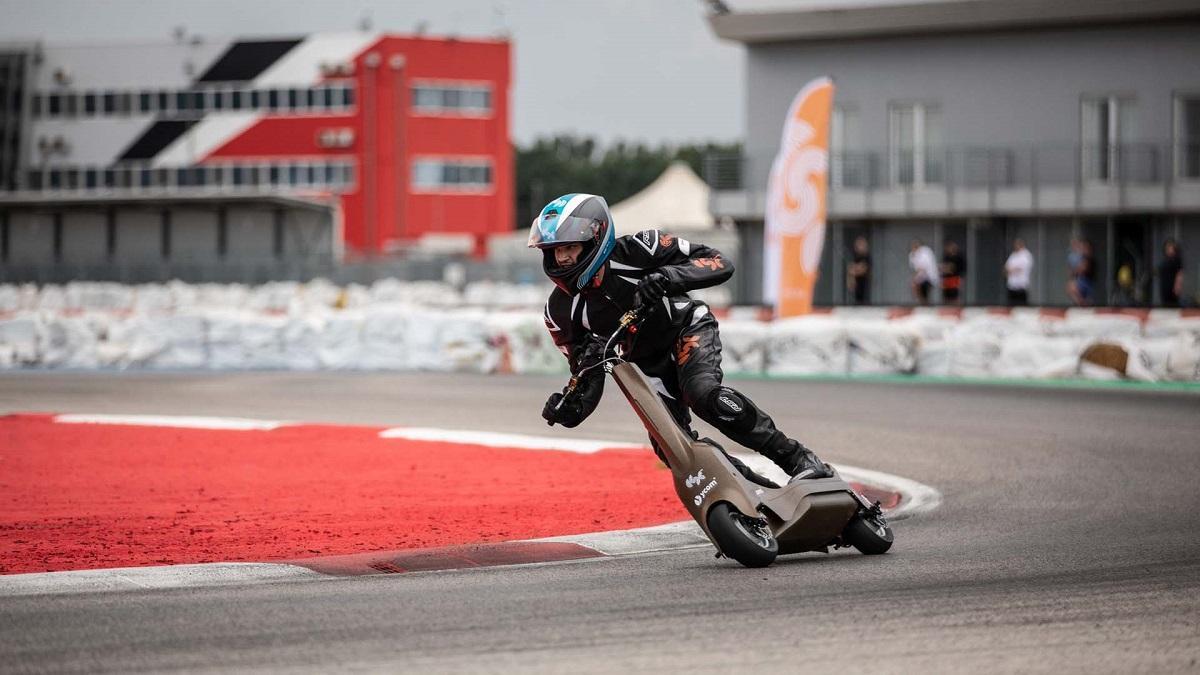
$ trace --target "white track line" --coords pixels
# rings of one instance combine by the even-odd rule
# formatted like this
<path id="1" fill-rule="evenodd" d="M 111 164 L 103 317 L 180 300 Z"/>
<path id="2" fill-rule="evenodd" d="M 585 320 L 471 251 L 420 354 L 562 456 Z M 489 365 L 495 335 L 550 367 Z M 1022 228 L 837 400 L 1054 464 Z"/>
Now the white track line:
<path id="1" fill-rule="evenodd" d="M 664 525 L 642 528 L 543 538 L 531 541 L 572 543 L 587 547 L 609 556 L 618 556 L 705 546 L 712 546 L 698 524 L 693 519 Z"/>
<path id="2" fill-rule="evenodd" d="M 380 438 L 454 443 L 534 450 L 555 450 L 588 454 L 605 449 L 650 449 L 646 444 L 572 438 L 538 436 L 470 430 L 460 430 L 414 427 L 395 427 L 380 432 Z M 881 472 L 836 463 L 837 470 L 849 480 L 902 494 L 902 500 L 899 506 L 888 513 L 892 519 L 899 519 L 934 510 L 941 502 L 942 496 L 936 489 L 913 480 Z M 758 454 L 740 451 L 735 454 L 754 470 L 778 481 L 787 479 L 769 460 Z"/>
<path id="3" fill-rule="evenodd" d="M 455 443 L 493 447 L 535 450 L 554 450 L 590 454 L 606 449 L 644 449 L 649 447 L 643 443 L 630 443 L 613 441 L 534 436 L 530 435 L 499 433 L 495 432 L 413 427 L 398 427 L 384 430 L 378 435 L 382 438 Z"/>
<path id="4" fill-rule="evenodd" d="M 230 417 L 184 416 L 150 415 L 88 414 L 61 414 L 54 417 L 54 422 L 70 424 L 91 424 L 126 425 L 221 430 L 233 430 L 244 431 L 259 430 L 268 431 L 290 424 L 289 422 Z"/>
<path id="5" fill-rule="evenodd" d="M 931 511 L 939 506 L 942 501 L 941 493 L 932 487 L 910 479 L 882 472 L 847 465 L 831 460 L 837 471 L 844 479 L 887 491 L 896 492 L 902 496 L 898 507 L 887 511 L 888 520 L 900 520 Z M 746 451 L 738 451 L 733 453 L 756 472 L 778 482 L 786 481 L 787 477 L 780 469 L 764 456 Z"/>
<path id="6" fill-rule="evenodd" d="M 889 520 L 899 520 L 932 511 L 942 504 L 942 494 L 932 487 L 907 478 L 872 470 L 838 464 L 835 469 L 847 480 L 900 493 L 901 501 L 897 507 L 888 511 L 887 515 Z"/>

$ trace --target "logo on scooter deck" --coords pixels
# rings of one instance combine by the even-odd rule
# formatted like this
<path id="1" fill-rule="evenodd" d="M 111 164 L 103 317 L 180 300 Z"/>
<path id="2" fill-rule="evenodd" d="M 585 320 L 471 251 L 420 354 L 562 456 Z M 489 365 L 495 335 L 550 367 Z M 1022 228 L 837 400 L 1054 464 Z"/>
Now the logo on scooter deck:
<path id="1" fill-rule="evenodd" d="M 699 494 L 695 496 L 693 501 L 695 506 L 700 506 L 709 492 L 714 488 L 715 488 L 718 482 L 716 479 L 714 479 L 704 487 Z"/>
<path id="2" fill-rule="evenodd" d="M 685 484 L 689 489 L 700 485 L 705 478 L 703 470 L 702 469 L 694 475 L 689 475 L 685 480 Z"/>

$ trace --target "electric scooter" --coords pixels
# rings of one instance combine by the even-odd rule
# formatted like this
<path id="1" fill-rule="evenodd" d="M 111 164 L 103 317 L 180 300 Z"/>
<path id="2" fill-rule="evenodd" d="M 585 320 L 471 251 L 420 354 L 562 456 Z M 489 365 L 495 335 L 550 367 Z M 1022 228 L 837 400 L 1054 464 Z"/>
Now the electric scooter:
<path id="1" fill-rule="evenodd" d="M 638 365 L 622 359 L 623 345 L 612 346 L 623 332 L 635 338 L 644 308 L 627 311 L 606 344 L 603 359 L 572 378 L 565 396 L 571 395 L 580 376 L 598 366 L 611 374 L 659 449 L 672 474 L 676 492 L 690 515 L 694 518 L 717 549 L 717 556 L 731 558 L 747 567 L 766 567 L 780 555 L 852 547 L 867 555 L 886 553 L 895 539 L 878 502 L 870 503 L 834 472 L 834 477 L 798 480 L 776 489 L 749 480 L 735 467 L 723 450 L 709 439 L 697 439 L 678 424 Z"/>

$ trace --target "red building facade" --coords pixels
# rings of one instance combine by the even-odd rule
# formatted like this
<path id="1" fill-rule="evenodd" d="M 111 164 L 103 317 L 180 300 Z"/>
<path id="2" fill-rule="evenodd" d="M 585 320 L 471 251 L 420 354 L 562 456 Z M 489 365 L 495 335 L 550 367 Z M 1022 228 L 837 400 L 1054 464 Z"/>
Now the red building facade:
<path id="1" fill-rule="evenodd" d="M 468 234 L 474 236 L 474 251 L 481 252 L 488 236 L 513 230 L 513 157 L 509 137 L 510 42 L 504 41 L 391 36 L 381 36 L 363 45 L 331 41 L 323 54 L 320 40 L 305 41 L 312 53 L 292 60 L 317 65 L 321 73 L 315 86 L 295 93 L 282 88 L 276 95 L 292 100 L 257 101 L 258 118 L 217 144 L 198 161 L 201 166 L 240 165 L 257 162 L 310 162 L 309 166 L 352 166 L 352 179 L 344 180 L 335 194 L 340 199 L 345 246 L 348 257 L 369 256 L 386 253 L 429 234 Z M 335 106 L 319 99 L 327 89 L 346 97 Z"/>

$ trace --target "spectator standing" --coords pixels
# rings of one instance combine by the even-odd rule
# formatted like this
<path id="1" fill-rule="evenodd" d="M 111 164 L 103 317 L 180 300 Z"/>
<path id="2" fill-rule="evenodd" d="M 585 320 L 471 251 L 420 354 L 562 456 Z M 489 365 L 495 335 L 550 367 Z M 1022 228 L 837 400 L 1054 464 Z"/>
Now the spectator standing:
<path id="1" fill-rule="evenodd" d="M 1089 306 L 1093 304 L 1095 268 L 1092 247 L 1089 241 L 1078 239 L 1074 239 L 1071 244 L 1071 250 L 1068 255 L 1068 263 L 1070 270 L 1070 278 L 1067 289 L 1068 295 L 1076 306 Z"/>
<path id="2" fill-rule="evenodd" d="M 1068 276 L 1068 280 L 1066 284 L 1066 291 L 1068 296 L 1073 304 L 1077 305 L 1081 304 L 1080 299 L 1077 282 L 1079 271 L 1082 261 L 1082 243 L 1080 239 L 1072 237 L 1067 254 Z"/>
<path id="3" fill-rule="evenodd" d="M 1117 271 L 1115 287 L 1111 295 L 1110 304 L 1119 307 L 1129 307 L 1138 304 L 1137 291 L 1135 283 L 1135 275 L 1131 264 L 1125 262 Z"/>
<path id="4" fill-rule="evenodd" d="M 1086 239 L 1082 241 L 1082 264 L 1080 272 L 1080 278 L 1083 283 L 1081 290 L 1081 296 L 1087 305 L 1094 304 L 1096 270 L 1093 246 L 1090 241 Z"/>
<path id="5" fill-rule="evenodd" d="M 913 239 L 910 245 L 909 264 L 912 271 L 912 286 L 914 297 L 920 305 L 928 305 L 931 290 L 939 277 L 938 265 L 932 250 L 918 239 Z"/>
<path id="6" fill-rule="evenodd" d="M 847 286 L 854 305 L 866 305 L 870 303 L 871 260 L 868 239 L 863 236 L 857 236 L 853 245 L 854 250 L 852 263 L 847 270 Z"/>
<path id="7" fill-rule="evenodd" d="M 958 243 L 952 240 L 947 240 L 944 245 L 944 250 L 941 267 L 941 278 L 942 298 L 945 303 L 955 305 L 962 304 L 961 292 L 966 266 L 965 258 L 960 252 Z"/>
<path id="8" fill-rule="evenodd" d="M 1163 252 L 1165 257 L 1158 267 L 1160 299 L 1163 307 L 1179 307 L 1183 289 L 1184 272 L 1181 252 L 1177 243 L 1172 239 L 1167 239 L 1164 243 Z"/>
<path id="9" fill-rule="evenodd" d="M 1030 284 L 1034 260 L 1032 254 L 1026 247 L 1023 239 L 1017 237 L 1013 244 L 1013 250 L 1004 265 L 1006 276 L 1007 297 L 1009 306 L 1023 306 L 1028 305 L 1028 289 Z"/>

